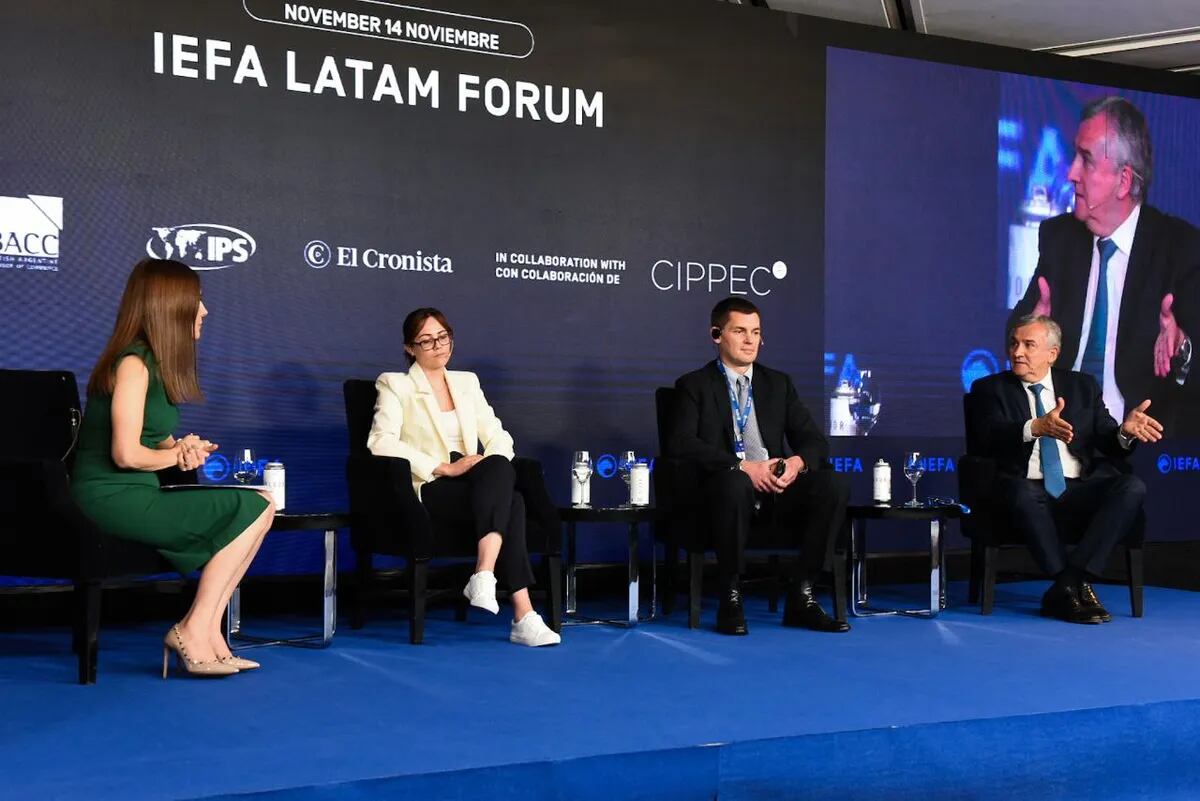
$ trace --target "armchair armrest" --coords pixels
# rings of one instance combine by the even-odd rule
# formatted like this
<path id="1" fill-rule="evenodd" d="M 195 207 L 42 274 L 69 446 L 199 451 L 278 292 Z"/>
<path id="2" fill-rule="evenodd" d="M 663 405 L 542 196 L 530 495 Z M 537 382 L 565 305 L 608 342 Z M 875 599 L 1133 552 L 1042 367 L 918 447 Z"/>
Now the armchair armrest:
<path id="1" fill-rule="evenodd" d="M 559 555 L 561 551 L 561 521 L 558 510 L 546 488 L 543 468 L 540 460 L 524 457 L 516 457 L 511 461 L 516 477 L 516 489 L 525 501 L 527 524 L 527 540 L 531 552 L 537 551 L 547 555 Z"/>
<path id="2" fill-rule="evenodd" d="M 997 464 L 994 459 L 965 454 L 959 459 L 958 470 L 958 480 L 960 500 L 972 509 L 972 513 L 961 520 L 962 531 L 965 536 L 972 539 L 978 538 L 985 543 L 996 542 L 996 519 L 997 513 L 996 484 L 998 476 Z"/>
<path id="3" fill-rule="evenodd" d="M 393 553 L 419 560 L 433 556 L 433 532 L 430 518 L 412 487 L 411 468 L 408 460 L 398 457 L 377 456 L 369 453 L 356 453 L 347 458 L 346 469 L 352 524 L 352 540 L 356 548 L 367 548 L 374 552 Z"/>
<path id="4" fill-rule="evenodd" d="M 699 464 L 692 460 L 668 456 L 658 456 L 655 460 L 654 480 L 656 505 L 667 513 L 667 517 L 660 525 L 661 539 L 681 547 L 692 549 L 702 547 L 704 518 L 701 491 L 703 472 Z"/>
<path id="5" fill-rule="evenodd" d="M 5 568 L 31 575 L 51 576 L 76 579 L 98 573 L 103 570 L 103 546 L 100 532 L 78 507 L 71 496 L 69 478 L 65 463 L 56 459 L 20 459 L 2 458 L 0 462 L 0 506 L 5 512 L 0 524 L 0 545 L 3 549 Z"/>

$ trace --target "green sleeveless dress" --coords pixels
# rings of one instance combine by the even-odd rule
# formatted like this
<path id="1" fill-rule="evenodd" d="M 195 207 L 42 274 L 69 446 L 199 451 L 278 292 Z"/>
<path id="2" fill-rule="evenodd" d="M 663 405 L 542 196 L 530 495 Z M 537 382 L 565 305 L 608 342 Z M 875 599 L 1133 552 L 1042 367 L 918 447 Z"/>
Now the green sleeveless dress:
<path id="1" fill-rule="evenodd" d="M 197 569 L 247 528 L 267 508 L 267 500 L 256 492 L 218 488 L 163 492 L 154 472 L 118 468 L 111 458 L 111 396 L 94 395 L 89 397 L 81 429 L 71 484 L 72 495 L 83 512 L 105 533 L 154 547 L 183 574 Z M 179 410 L 168 398 L 158 372 L 156 359 L 149 347 L 139 341 L 124 350 L 117 361 L 129 353 L 141 359 L 149 369 L 150 379 L 145 402 L 141 444 L 151 449 L 172 434 L 179 418 Z"/>

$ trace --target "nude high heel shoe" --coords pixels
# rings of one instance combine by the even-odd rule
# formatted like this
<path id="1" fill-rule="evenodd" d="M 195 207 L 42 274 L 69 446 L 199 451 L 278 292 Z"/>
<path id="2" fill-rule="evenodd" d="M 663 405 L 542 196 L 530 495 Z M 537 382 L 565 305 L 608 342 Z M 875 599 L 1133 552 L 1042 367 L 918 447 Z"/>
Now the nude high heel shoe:
<path id="1" fill-rule="evenodd" d="M 218 661 L 225 665 L 229 665 L 241 671 L 245 671 L 257 669 L 261 667 L 260 663 L 234 655 L 227 657 L 218 657 Z"/>
<path id="2" fill-rule="evenodd" d="M 167 678 L 168 673 L 170 653 L 174 651 L 177 666 L 181 668 L 189 675 L 197 676 L 214 677 L 232 675 L 239 672 L 238 668 L 221 662 L 217 660 L 205 661 L 196 661 L 189 658 L 177 623 L 165 634 L 163 642 L 163 679 Z"/>

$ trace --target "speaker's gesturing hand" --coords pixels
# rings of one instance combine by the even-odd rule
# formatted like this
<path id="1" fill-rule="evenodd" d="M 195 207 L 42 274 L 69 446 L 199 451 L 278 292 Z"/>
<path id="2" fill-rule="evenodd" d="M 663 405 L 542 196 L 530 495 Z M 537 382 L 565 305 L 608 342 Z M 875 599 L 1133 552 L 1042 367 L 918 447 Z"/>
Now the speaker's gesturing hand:
<path id="1" fill-rule="evenodd" d="M 1134 438 L 1141 442 L 1156 442 L 1162 439 L 1164 429 L 1160 422 L 1145 413 L 1152 402 L 1148 399 L 1129 411 L 1120 430 L 1127 436 Z"/>
<path id="2" fill-rule="evenodd" d="M 1172 309 L 1174 298 L 1173 293 L 1168 293 L 1163 297 L 1160 307 L 1160 330 L 1154 346 L 1154 370 L 1156 377 L 1165 377 L 1171 373 L 1171 361 L 1179 352 L 1188 337 L 1184 331 L 1178 325 Z"/>
<path id="3" fill-rule="evenodd" d="M 1037 281 L 1039 292 L 1039 298 L 1033 309 L 1034 314 L 1047 317 L 1051 316 L 1051 292 L 1048 282 L 1045 277 L 1038 277 Z"/>
<path id="4" fill-rule="evenodd" d="M 1061 417 L 1066 404 L 1063 398 L 1059 397 L 1054 408 L 1040 417 L 1034 419 L 1031 426 L 1031 434 L 1035 437 L 1049 436 L 1069 444 L 1073 438 L 1073 427 Z"/>

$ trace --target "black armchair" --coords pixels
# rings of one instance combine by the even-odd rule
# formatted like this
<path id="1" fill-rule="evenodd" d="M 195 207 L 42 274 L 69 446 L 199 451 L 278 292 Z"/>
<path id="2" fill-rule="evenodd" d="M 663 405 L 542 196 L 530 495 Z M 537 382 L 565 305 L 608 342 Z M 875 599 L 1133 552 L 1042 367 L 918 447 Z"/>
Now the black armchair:
<path id="1" fill-rule="evenodd" d="M 374 553 L 402 556 L 406 561 L 410 596 L 410 643 L 422 643 L 429 561 L 434 558 L 473 558 L 475 554 L 449 546 L 461 538 L 441 536 L 412 488 L 410 464 L 405 459 L 372 455 L 366 447 L 377 397 L 374 381 L 349 379 L 343 385 L 349 440 L 349 454 L 346 468 L 352 524 L 351 539 L 357 562 L 357 591 L 351 618 L 351 628 L 361 628 L 365 623 L 374 574 L 372 560 Z M 562 619 L 561 526 L 557 511 L 546 490 L 540 461 L 518 457 L 513 460 L 517 488 L 525 502 L 527 513 L 526 540 L 531 555 L 541 554 L 551 628 L 560 632 Z M 465 620 L 466 600 L 457 600 L 457 618 Z"/>
<path id="2" fill-rule="evenodd" d="M 680 550 L 685 551 L 688 568 L 688 626 L 693 629 L 699 627 L 704 561 L 710 539 L 705 508 L 701 494 L 701 473 L 697 465 L 687 460 L 661 455 L 655 461 L 656 504 L 667 513 L 657 525 L 656 536 L 664 543 L 665 564 L 663 572 L 662 602 L 664 615 L 672 613 L 676 594 L 674 584 Z M 766 581 L 769 612 L 777 612 L 781 581 L 780 556 L 791 556 L 795 548 L 774 546 L 774 523 L 765 515 L 755 515 L 746 554 L 748 560 L 756 558 L 767 563 Z M 667 453 L 676 392 L 673 387 L 658 387 L 655 394 L 657 423 L 660 454 Z M 846 592 L 845 559 L 835 558 L 833 562 L 833 591 L 835 615 L 840 622 L 846 619 Z"/>
<path id="3" fill-rule="evenodd" d="M 79 684 L 96 682 L 101 596 L 103 586 L 133 576 L 173 572 L 173 567 L 151 548 L 103 535 L 75 504 L 69 492 L 69 470 L 81 416 L 77 385 L 73 373 L 62 371 L 0 370 L 0 441 L 5 442 L 5 454 L 0 459 L 0 507 L 6 511 L 0 521 L 0 573 L 11 576 L 66 579 L 74 583 L 73 645 L 78 659 Z"/>
<path id="4" fill-rule="evenodd" d="M 993 611 L 998 557 L 1002 548 L 1025 547 L 1023 536 L 1012 527 L 1008 512 L 996 495 L 997 466 L 993 460 L 979 455 L 980 447 L 974 437 L 972 395 L 966 392 L 963 397 L 964 420 L 966 424 L 966 454 L 961 457 L 958 468 L 959 493 L 963 502 L 971 508 L 971 514 L 962 518 L 962 532 L 971 542 L 971 566 L 968 601 L 981 604 L 981 614 L 988 615 Z M 1133 617 L 1143 617 L 1143 550 L 1145 535 L 1145 512 L 1139 515 L 1133 531 L 1125 543 L 1128 583 Z M 1070 535 L 1080 529 L 1080 521 L 1059 521 L 1059 531 Z M 1127 463 L 1115 462 L 1119 468 L 1126 471 L 1131 469 Z"/>

